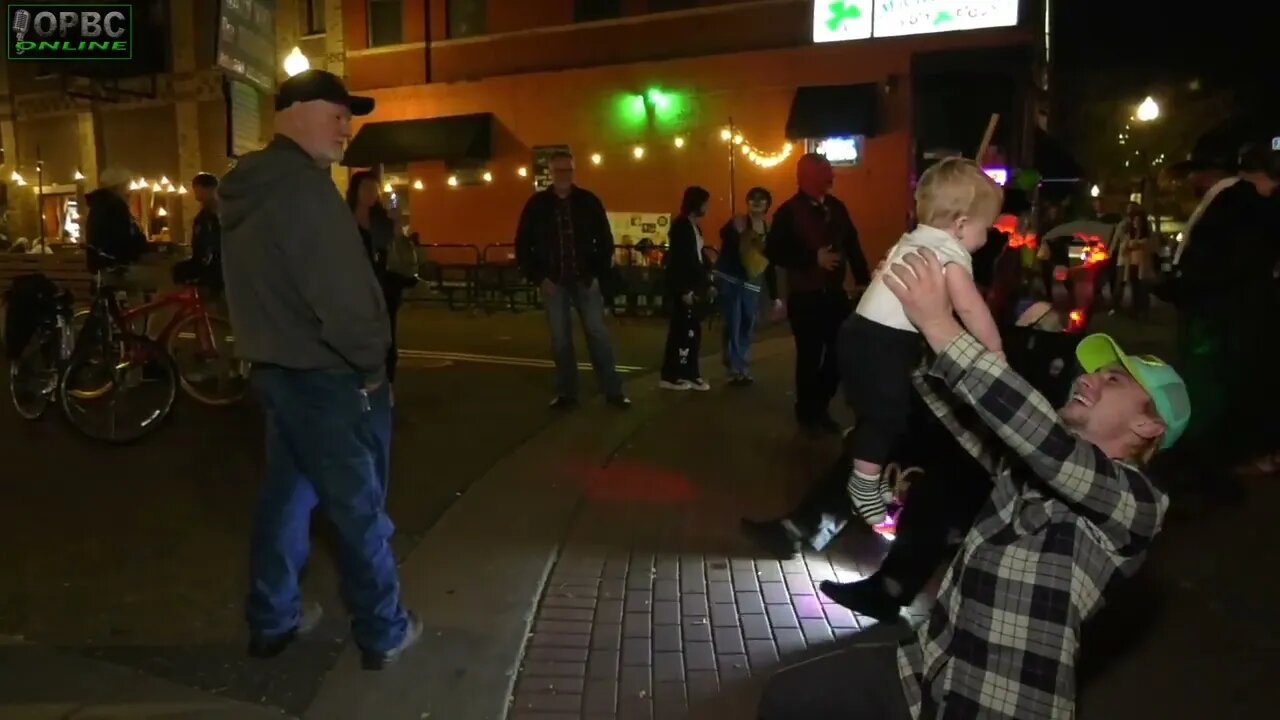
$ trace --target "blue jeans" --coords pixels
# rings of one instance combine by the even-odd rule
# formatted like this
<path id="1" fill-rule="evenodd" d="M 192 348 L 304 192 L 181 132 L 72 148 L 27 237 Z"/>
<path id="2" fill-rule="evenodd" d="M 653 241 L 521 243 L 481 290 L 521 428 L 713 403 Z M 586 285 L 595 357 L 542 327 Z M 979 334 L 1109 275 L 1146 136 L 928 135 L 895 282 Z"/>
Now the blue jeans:
<path id="1" fill-rule="evenodd" d="M 742 374 L 748 372 L 750 350 L 760 302 L 760 292 L 719 278 L 717 281 L 723 325 L 722 346 L 723 362 L 728 372 Z"/>
<path id="2" fill-rule="evenodd" d="M 277 637 L 297 627 L 300 616 L 299 575 L 309 556 L 309 529 L 312 510 L 319 504 L 337 531 L 340 573 L 345 597 L 353 613 L 352 630 L 359 647 L 370 652 L 385 652 L 400 646 L 407 628 L 406 612 L 400 607 L 397 567 L 389 542 L 395 528 L 385 511 L 390 458 L 391 400 L 389 383 L 366 395 L 356 373 L 254 368 L 250 378 L 266 413 L 266 480 L 254 518 L 250 562 L 251 583 L 246 614 L 252 635 L 265 638 Z"/>
<path id="3" fill-rule="evenodd" d="M 604 318 L 604 298 L 597 284 L 587 288 L 575 283 L 558 285 L 549 297 L 544 291 L 542 300 L 547 316 L 556 370 L 556 392 L 559 397 L 576 398 L 578 394 L 578 365 L 573 341 L 572 310 L 575 306 L 582 323 L 590 359 L 602 391 L 609 398 L 623 395 L 621 379 L 616 369 L 614 356 Z"/>

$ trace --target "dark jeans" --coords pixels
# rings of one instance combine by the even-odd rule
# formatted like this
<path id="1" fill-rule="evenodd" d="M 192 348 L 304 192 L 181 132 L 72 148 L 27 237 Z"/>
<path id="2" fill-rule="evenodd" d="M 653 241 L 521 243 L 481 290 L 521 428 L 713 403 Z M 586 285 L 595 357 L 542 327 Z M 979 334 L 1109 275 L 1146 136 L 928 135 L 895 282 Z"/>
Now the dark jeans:
<path id="1" fill-rule="evenodd" d="M 622 396 L 622 383 L 616 368 L 614 355 L 604 317 L 604 298 L 598 286 L 586 287 L 576 283 L 558 285 L 550 296 L 543 295 L 542 300 L 547 316 L 556 368 L 556 392 L 559 397 L 576 398 L 578 394 L 578 365 L 573 342 L 572 312 L 575 307 L 582 323 L 591 361 L 602 391 L 609 397 Z"/>
<path id="2" fill-rule="evenodd" d="M 749 370 L 750 349 L 760 304 L 760 291 L 749 289 L 741 284 L 729 282 L 722 279 L 717 282 L 723 324 L 722 347 L 722 355 L 725 368 L 731 373 L 745 373 Z"/>
<path id="3" fill-rule="evenodd" d="M 837 349 L 839 329 L 851 310 L 849 298 L 842 292 L 796 292 L 791 294 L 788 301 L 788 314 L 796 349 L 795 382 L 797 419 L 803 422 L 814 422 L 829 417 L 829 405 L 839 386 L 840 374 Z"/>
<path id="4" fill-rule="evenodd" d="M 677 382 L 684 380 L 695 381 L 701 379 L 699 356 L 701 348 L 702 333 L 700 308 L 696 300 L 694 305 L 687 305 L 681 299 L 677 298 L 670 301 L 671 310 L 661 372 L 662 381 Z"/>
<path id="5" fill-rule="evenodd" d="M 292 370 L 257 366 L 250 377 L 266 414 L 266 478 L 253 523 L 250 565 L 251 583 L 246 614 L 252 634 L 266 638 L 276 637 L 298 626 L 300 614 L 299 576 L 310 555 L 310 516 L 318 504 L 336 528 L 343 593 L 353 613 L 352 633 L 362 650 L 382 653 L 400 646 L 407 627 L 406 613 L 400 606 L 396 560 L 388 543 L 395 529 L 385 510 L 390 456 L 391 416 L 389 384 L 385 383 L 373 393 L 364 393 L 361 378 L 354 373 Z"/>
<path id="6" fill-rule="evenodd" d="M 911 716 L 898 672 L 896 642 L 883 641 L 874 643 L 857 644 L 784 669 L 772 678 L 766 686 L 757 713 L 758 720 L 910 720 Z"/>

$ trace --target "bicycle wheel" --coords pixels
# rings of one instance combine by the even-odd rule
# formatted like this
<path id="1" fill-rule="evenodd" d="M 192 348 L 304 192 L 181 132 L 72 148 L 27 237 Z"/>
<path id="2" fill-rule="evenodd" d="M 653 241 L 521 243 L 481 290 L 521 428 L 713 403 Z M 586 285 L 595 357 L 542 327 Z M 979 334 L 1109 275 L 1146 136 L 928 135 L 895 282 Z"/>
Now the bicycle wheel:
<path id="1" fill-rule="evenodd" d="M 136 441 L 158 428 L 172 410 L 178 387 L 177 374 L 172 360 L 159 343 L 142 336 L 119 334 L 109 343 L 101 343 L 89 348 L 77 348 L 60 381 L 60 393 L 62 410 L 69 423 L 87 437 L 115 444 L 124 444 Z M 90 393 L 82 390 L 86 386 L 93 389 Z M 97 391 L 106 384 L 105 393 Z M 105 419 L 96 417 L 105 411 Z"/>
<path id="2" fill-rule="evenodd" d="M 182 320 L 169 335 L 167 349 L 176 364 L 179 380 L 186 394 L 201 403 L 214 406 L 230 405 L 241 399 L 248 389 L 248 364 L 235 358 L 235 339 L 229 322 L 222 318 L 209 315 L 190 315 Z"/>
<path id="3" fill-rule="evenodd" d="M 57 361 L 60 337 L 46 328 L 38 331 L 30 340 L 20 356 L 9 362 L 9 391 L 12 402 L 20 417 L 32 421 L 40 419 L 45 413 L 58 383 Z"/>

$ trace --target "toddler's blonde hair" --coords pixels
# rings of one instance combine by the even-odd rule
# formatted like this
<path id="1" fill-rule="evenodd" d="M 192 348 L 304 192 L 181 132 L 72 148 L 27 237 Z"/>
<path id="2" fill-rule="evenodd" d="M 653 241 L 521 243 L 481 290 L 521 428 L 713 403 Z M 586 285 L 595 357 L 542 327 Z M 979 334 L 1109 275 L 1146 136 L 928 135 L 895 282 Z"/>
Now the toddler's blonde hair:
<path id="1" fill-rule="evenodd" d="M 919 223 L 945 229 L 962 216 L 996 219 L 1003 202 L 1003 191 L 973 160 L 952 156 L 943 160 L 929 168 L 920 178 L 915 194 L 917 219 Z"/>

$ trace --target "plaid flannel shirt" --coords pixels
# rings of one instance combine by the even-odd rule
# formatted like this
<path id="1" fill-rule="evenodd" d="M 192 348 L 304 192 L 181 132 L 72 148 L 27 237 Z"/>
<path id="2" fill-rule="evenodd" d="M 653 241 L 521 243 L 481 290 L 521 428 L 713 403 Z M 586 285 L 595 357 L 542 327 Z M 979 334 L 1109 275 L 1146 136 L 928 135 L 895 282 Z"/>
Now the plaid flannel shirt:
<path id="1" fill-rule="evenodd" d="M 993 491 L 944 578 L 928 623 L 901 644 L 898 655 L 900 676 L 913 717 L 959 719 L 978 718 L 1069 718 L 1075 716 L 1075 670 L 1081 624 L 1102 606 L 1104 592 L 1115 582 L 1135 572 L 1162 524 L 1169 500 L 1137 469 L 1116 461 L 1066 429 L 1047 400 L 970 335 L 963 333 L 938 355 L 932 366 L 915 374 L 915 383 L 932 410 L 970 453 L 987 467 L 994 479 Z"/>

